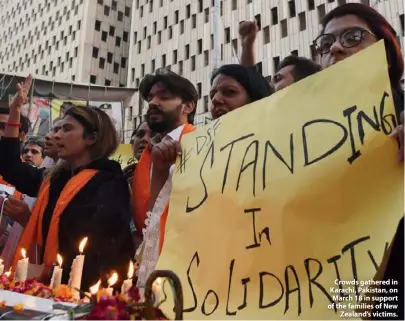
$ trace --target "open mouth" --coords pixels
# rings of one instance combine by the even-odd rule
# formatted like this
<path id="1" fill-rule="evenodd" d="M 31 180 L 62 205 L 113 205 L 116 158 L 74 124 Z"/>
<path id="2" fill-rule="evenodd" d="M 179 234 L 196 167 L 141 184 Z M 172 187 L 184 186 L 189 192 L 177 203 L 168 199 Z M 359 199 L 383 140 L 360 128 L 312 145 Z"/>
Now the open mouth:
<path id="1" fill-rule="evenodd" d="M 215 113 L 217 117 L 218 118 L 228 113 L 228 111 L 222 109 L 217 111 L 215 112 L 217 113 Z"/>

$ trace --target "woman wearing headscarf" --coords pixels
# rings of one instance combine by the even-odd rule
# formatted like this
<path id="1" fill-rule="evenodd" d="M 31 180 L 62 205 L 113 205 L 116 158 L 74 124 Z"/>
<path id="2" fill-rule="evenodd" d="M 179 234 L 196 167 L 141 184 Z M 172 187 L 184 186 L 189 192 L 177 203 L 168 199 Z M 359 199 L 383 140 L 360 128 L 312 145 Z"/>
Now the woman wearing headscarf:
<path id="1" fill-rule="evenodd" d="M 267 97 L 274 93 L 274 91 L 266 80 L 255 68 L 234 64 L 230 64 L 222 66 L 214 72 L 211 78 L 211 84 L 210 97 L 212 105 L 211 113 L 214 119 L 216 119 L 236 109 Z"/>
<path id="2" fill-rule="evenodd" d="M 337 7 L 326 15 L 322 22 L 322 29 L 320 35 L 314 42 L 320 55 L 321 67 L 326 68 L 357 53 L 358 52 L 383 39 L 385 43 L 392 93 L 399 125 L 393 134 L 398 140 L 400 144 L 398 157 L 401 162 L 404 158 L 404 133 L 403 129 L 404 93 L 401 87 L 401 80 L 404 69 L 404 63 L 400 45 L 398 42 L 395 30 L 383 16 L 371 7 L 357 3 L 349 3 Z M 382 296 L 396 296 L 395 303 L 399 305 L 397 310 L 387 312 L 396 312 L 397 319 L 404 320 L 404 218 L 401 218 L 397 231 L 375 277 L 376 280 L 398 280 L 397 293 L 389 294 L 391 285 L 380 285 L 388 292 Z M 377 314 L 373 316 L 373 320 L 386 319 Z M 374 312 L 382 312 L 384 308 L 379 311 L 374 308 Z"/>

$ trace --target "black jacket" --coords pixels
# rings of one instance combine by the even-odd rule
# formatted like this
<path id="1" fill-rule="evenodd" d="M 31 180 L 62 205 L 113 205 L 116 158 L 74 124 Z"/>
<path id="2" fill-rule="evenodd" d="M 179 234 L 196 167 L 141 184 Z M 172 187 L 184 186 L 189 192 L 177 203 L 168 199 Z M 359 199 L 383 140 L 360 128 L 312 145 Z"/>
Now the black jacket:
<path id="1" fill-rule="evenodd" d="M 104 278 L 113 270 L 118 271 L 121 281 L 126 277 L 129 261 L 133 256 L 132 244 L 129 225 L 131 216 L 130 203 L 130 196 L 127 182 L 118 163 L 106 158 L 89 163 L 85 168 L 100 170 L 97 174 L 78 192 L 61 216 L 59 226 L 59 251 L 64 260 L 64 266 L 62 279 L 63 283 L 67 284 L 72 261 L 78 253 L 78 246 L 82 238 L 86 236 L 89 238 L 85 251 L 85 261 L 81 289 L 86 290 L 97 281 L 100 276 Z M 0 175 L 21 192 L 30 196 L 36 197 L 43 179 L 44 169 L 39 169 L 23 163 L 20 158 L 20 141 L 16 138 L 1 138 L 0 143 Z M 60 193 L 70 178 L 83 168 L 73 173 L 69 170 L 62 170 L 57 177 L 52 178 L 49 196 L 49 203 L 45 210 L 43 218 L 43 240 L 46 240 L 51 218 Z"/>

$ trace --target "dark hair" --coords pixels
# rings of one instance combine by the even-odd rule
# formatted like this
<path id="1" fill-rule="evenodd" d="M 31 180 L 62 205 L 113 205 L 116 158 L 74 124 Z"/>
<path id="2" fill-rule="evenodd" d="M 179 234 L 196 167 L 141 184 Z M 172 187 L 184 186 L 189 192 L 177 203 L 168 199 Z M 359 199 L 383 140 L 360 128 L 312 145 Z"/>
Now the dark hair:
<path id="1" fill-rule="evenodd" d="M 304 57 L 294 56 L 296 55 L 291 55 L 284 58 L 281 62 L 277 68 L 276 72 L 278 72 L 282 69 L 288 66 L 294 66 L 292 73 L 293 77 L 296 82 L 314 74 L 321 71 L 321 66 L 317 64 L 311 60 Z"/>
<path id="2" fill-rule="evenodd" d="M 323 34 L 326 26 L 332 19 L 341 17 L 347 15 L 355 15 L 367 23 L 367 24 L 378 40 L 384 39 L 389 67 L 389 74 L 392 86 L 396 89 L 400 89 L 400 82 L 404 69 L 404 63 L 400 46 L 397 39 L 397 35 L 395 31 L 388 21 L 377 11 L 371 7 L 358 3 L 349 3 L 337 7 L 326 15 L 323 20 L 321 34 Z"/>
<path id="3" fill-rule="evenodd" d="M 31 137 L 24 143 L 23 148 L 24 150 L 27 145 L 36 145 L 40 147 L 41 147 L 41 152 L 43 158 L 44 156 L 44 154 L 45 144 L 43 140 L 39 138 L 35 137 Z"/>
<path id="4" fill-rule="evenodd" d="M 9 115 L 10 111 L 11 110 L 7 107 L 0 107 L 0 114 L 5 115 Z"/>
<path id="5" fill-rule="evenodd" d="M 20 131 L 24 133 L 25 134 L 27 134 L 29 131 L 31 124 L 30 120 L 26 116 L 22 115 L 20 115 Z"/>
<path id="6" fill-rule="evenodd" d="M 213 72 L 211 79 L 211 85 L 215 78 L 220 74 L 228 76 L 234 79 L 240 83 L 244 87 L 247 92 L 251 102 L 257 101 L 264 98 L 269 96 L 274 93 L 273 89 L 265 78 L 257 71 L 255 67 L 247 67 L 242 65 L 236 64 L 230 64 L 222 66 Z"/>
<path id="7" fill-rule="evenodd" d="M 154 85 L 158 83 L 162 83 L 166 88 L 169 92 L 176 96 L 181 98 L 184 103 L 193 103 L 194 107 L 193 111 L 188 115 L 188 122 L 193 125 L 197 106 L 198 97 L 198 93 L 196 89 L 192 83 L 187 79 L 169 70 L 165 69 L 158 69 L 155 73 L 155 75 L 146 75 L 142 80 L 139 86 L 139 91 L 140 95 L 143 100 L 147 100 L 149 94 L 151 89 Z"/>

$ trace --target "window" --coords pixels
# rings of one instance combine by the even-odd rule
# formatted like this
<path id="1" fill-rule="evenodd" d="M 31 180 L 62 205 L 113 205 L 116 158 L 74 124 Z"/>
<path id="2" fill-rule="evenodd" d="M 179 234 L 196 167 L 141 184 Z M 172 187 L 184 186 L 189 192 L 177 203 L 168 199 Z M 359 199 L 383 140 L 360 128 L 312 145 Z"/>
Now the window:
<path id="1" fill-rule="evenodd" d="M 325 4 L 324 4 L 317 6 L 318 19 L 319 23 L 321 23 L 326 13 L 325 6 Z"/>
<path id="2" fill-rule="evenodd" d="M 148 36 L 147 41 L 147 49 L 150 49 L 151 45 L 151 36 Z"/>
<path id="3" fill-rule="evenodd" d="M 204 23 L 209 23 L 209 18 L 210 14 L 209 12 L 209 8 L 206 8 L 204 11 Z"/>
<path id="4" fill-rule="evenodd" d="M 317 53 L 316 48 L 314 44 L 312 44 L 310 45 L 311 59 L 314 61 L 316 61 L 317 57 Z"/>
<path id="5" fill-rule="evenodd" d="M 183 34 L 184 32 L 184 20 L 180 21 L 180 34 Z"/>
<path id="6" fill-rule="evenodd" d="M 141 66 L 141 77 L 144 77 L 145 75 L 145 66 L 143 63 Z"/>
<path id="7" fill-rule="evenodd" d="M 271 10 L 272 21 L 272 25 L 274 25 L 278 24 L 278 9 L 277 7 L 273 7 Z"/>
<path id="8" fill-rule="evenodd" d="M 404 24 L 404 14 L 402 14 L 398 17 L 400 18 L 400 22 L 402 34 L 403 37 L 405 35 Z"/>
<path id="9" fill-rule="evenodd" d="M 185 48 L 185 59 L 189 59 L 190 55 L 190 52 L 189 45 L 186 45 Z"/>
<path id="10" fill-rule="evenodd" d="M 315 5 L 314 0 L 307 0 L 308 10 L 313 10 L 315 9 Z"/>
<path id="11" fill-rule="evenodd" d="M 111 5 L 111 9 L 115 11 L 116 9 L 117 11 L 117 1 L 113 0 Z"/>
<path id="12" fill-rule="evenodd" d="M 130 7 L 126 6 L 125 7 L 125 16 L 128 17 L 130 16 L 130 11 L 131 13 Z"/>
<path id="13" fill-rule="evenodd" d="M 261 30 L 261 18 L 260 14 L 259 14 L 255 16 L 255 18 L 258 28 L 258 30 Z"/>
<path id="14" fill-rule="evenodd" d="M 288 36 L 287 21 L 286 19 L 285 19 L 281 21 L 281 37 L 284 38 Z"/>
<path id="15" fill-rule="evenodd" d="M 131 81 L 134 82 L 135 78 L 135 68 L 132 68 L 131 71 Z"/>
<path id="16" fill-rule="evenodd" d="M 233 49 L 236 54 L 238 51 L 238 39 L 233 39 L 232 42 Z"/>
<path id="17" fill-rule="evenodd" d="M 119 21 L 123 21 L 123 17 L 124 15 L 122 11 L 118 11 L 117 16 L 117 20 Z"/>
<path id="18" fill-rule="evenodd" d="M 126 31 L 124 31 L 123 34 L 123 40 L 124 42 L 128 42 L 129 33 Z"/>
<path id="19" fill-rule="evenodd" d="M 113 54 L 109 52 L 107 54 L 107 61 L 108 63 L 112 63 L 113 58 Z"/>
<path id="20" fill-rule="evenodd" d="M 237 8 L 237 0 L 232 0 L 232 10 L 236 10 Z"/>
<path id="21" fill-rule="evenodd" d="M 163 28 L 166 29 L 168 25 L 168 18 L 166 15 L 164 18 Z"/>
<path id="22" fill-rule="evenodd" d="M 121 59 L 121 68 L 126 68 L 127 60 L 127 58 L 123 57 Z"/>
<path id="23" fill-rule="evenodd" d="M 195 56 L 192 56 L 191 59 L 191 71 L 195 71 L 196 65 L 196 61 Z"/>
<path id="24" fill-rule="evenodd" d="M 110 7 L 106 5 L 104 7 L 104 14 L 105 16 L 109 16 L 110 12 Z"/>
<path id="25" fill-rule="evenodd" d="M 196 23 L 197 17 L 196 19 L 196 14 L 193 14 L 192 17 L 192 28 L 196 28 Z"/>
<path id="26" fill-rule="evenodd" d="M 172 39 L 172 35 L 173 31 L 172 33 L 172 27 L 170 26 L 168 30 L 168 38 L 171 39 Z"/>
<path id="27" fill-rule="evenodd" d="M 151 62 L 151 72 L 152 74 L 155 70 L 155 60 L 154 58 Z"/>
<path id="28" fill-rule="evenodd" d="M 263 43 L 266 44 L 270 42 L 270 28 L 269 26 L 265 26 L 267 27 L 263 28 Z"/>
<path id="29" fill-rule="evenodd" d="M 208 95 L 205 95 L 203 99 L 203 102 L 204 112 L 208 112 L 209 108 L 209 100 Z"/>
<path id="30" fill-rule="evenodd" d="M 150 0 L 149 3 L 149 12 L 151 13 L 153 10 L 153 0 Z"/>
<path id="31" fill-rule="evenodd" d="M 105 79 L 105 86 L 111 86 L 111 81 L 107 79 Z"/>
<path id="32" fill-rule="evenodd" d="M 306 17 L 305 12 L 301 12 L 301 14 L 300 12 L 298 16 L 299 18 L 299 31 L 303 31 L 306 30 Z"/>
<path id="33" fill-rule="evenodd" d="M 190 4 L 186 6 L 186 19 L 190 18 L 191 13 L 191 9 Z"/>
<path id="34" fill-rule="evenodd" d="M 157 30 L 157 24 L 156 20 L 153 24 L 153 34 L 156 34 Z"/>
<path id="35" fill-rule="evenodd" d="M 99 67 L 100 69 L 104 69 L 105 65 L 105 59 L 104 58 L 100 58 L 99 63 Z"/>
<path id="36" fill-rule="evenodd" d="M 345 4 L 346 4 L 346 0 L 338 0 L 338 6 Z"/>
<path id="37" fill-rule="evenodd" d="M 291 55 L 298 56 L 298 50 L 293 50 L 292 52 L 291 50 Z"/>
<path id="38" fill-rule="evenodd" d="M 108 35 L 106 31 L 102 31 L 101 38 L 102 41 L 105 42 L 107 41 L 107 37 Z"/>
<path id="39" fill-rule="evenodd" d="M 180 61 L 179 64 L 178 72 L 181 76 L 183 73 L 183 61 Z"/>
<path id="40" fill-rule="evenodd" d="M 145 39 L 147 34 L 147 27 L 144 27 L 143 30 L 143 39 Z"/>
<path id="41" fill-rule="evenodd" d="M 97 2 L 98 4 L 103 5 L 103 0 L 97 0 Z"/>
<path id="42" fill-rule="evenodd" d="M 158 44 L 161 44 L 161 31 L 159 31 L 157 35 L 157 40 Z"/>
<path id="43" fill-rule="evenodd" d="M 164 55 L 166 54 L 162 55 L 161 67 L 165 67 L 166 65 L 166 55 Z"/>
<path id="44" fill-rule="evenodd" d="M 225 43 L 229 43 L 230 41 L 230 29 L 229 27 L 225 29 Z"/>
<path id="45" fill-rule="evenodd" d="M 98 58 L 99 48 L 95 47 L 93 47 L 93 51 L 92 54 L 93 58 Z"/>
<path id="46" fill-rule="evenodd" d="M 119 73 L 119 64 L 115 62 L 114 64 L 113 71 L 116 75 L 117 74 Z"/>
<path id="47" fill-rule="evenodd" d="M 80 30 L 81 26 L 81 21 L 80 19 L 77 23 L 77 30 Z"/>
<path id="48" fill-rule="evenodd" d="M 208 66 L 208 65 L 210 62 L 210 54 L 208 50 L 205 50 L 204 53 L 204 66 Z"/>
<path id="49" fill-rule="evenodd" d="M 174 50 L 173 53 L 173 64 L 176 64 L 178 59 L 177 50 Z"/>
<path id="50" fill-rule="evenodd" d="M 121 38 L 120 37 L 116 37 L 115 45 L 116 47 L 120 47 L 121 43 Z"/>
<path id="51" fill-rule="evenodd" d="M 198 95 L 198 99 L 201 99 L 202 89 L 202 83 L 197 83 L 197 89 Z"/>
<path id="52" fill-rule="evenodd" d="M 361 0 L 361 3 L 364 5 L 370 6 L 370 0 Z"/>
<path id="53" fill-rule="evenodd" d="M 274 71 L 274 74 L 277 69 L 280 63 L 280 57 L 276 56 L 278 57 L 274 57 L 273 60 L 273 73 Z"/>
<path id="54" fill-rule="evenodd" d="M 295 17 L 296 15 L 296 11 L 295 0 L 290 0 L 288 3 L 289 8 L 289 12 L 290 18 Z"/>
<path id="55" fill-rule="evenodd" d="M 78 47 L 75 47 L 74 52 L 74 57 L 77 57 L 78 53 Z"/>
<path id="56" fill-rule="evenodd" d="M 109 34 L 110 36 L 114 36 L 115 34 L 115 27 L 111 26 L 110 26 L 109 30 Z"/>
<path id="57" fill-rule="evenodd" d="M 95 25 L 95 29 L 96 31 L 100 31 L 101 27 L 101 21 L 96 20 Z"/>
<path id="58" fill-rule="evenodd" d="M 201 54 L 202 52 L 202 39 L 199 39 L 197 43 L 198 50 L 198 54 Z"/>
<path id="59" fill-rule="evenodd" d="M 258 62 L 260 63 L 257 63 L 255 67 L 256 67 L 257 71 L 261 74 L 262 74 L 262 62 Z"/>
<path id="60" fill-rule="evenodd" d="M 94 75 L 90 75 L 90 83 L 92 84 L 96 84 L 96 78 L 98 78 Z"/>
<path id="61" fill-rule="evenodd" d="M 179 11 L 177 10 L 176 9 L 175 14 L 174 22 L 176 25 L 179 21 Z"/>
<path id="62" fill-rule="evenodd" d="M 137 32 L 134 32 L 133 36 L 133 40 L 135 44 L 137 41 Z"/>

